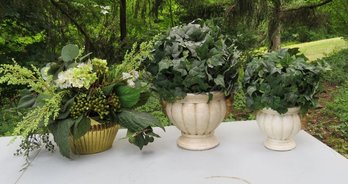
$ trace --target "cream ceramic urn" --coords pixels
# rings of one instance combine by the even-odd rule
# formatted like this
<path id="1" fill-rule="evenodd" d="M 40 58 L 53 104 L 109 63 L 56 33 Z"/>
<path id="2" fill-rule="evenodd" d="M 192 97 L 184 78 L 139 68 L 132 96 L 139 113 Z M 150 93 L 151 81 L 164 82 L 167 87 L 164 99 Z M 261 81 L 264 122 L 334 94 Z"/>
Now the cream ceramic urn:
<path id="1" fill-rule="evenodd" d="M 264 146 L 269 149 L 279 151 L 286 151 L 294 149 L 297 146 L 293 138 L 301 129 L 301 122 L 300 118 L 299 113 L 300 108 L 288 108 L 288 112 L 284 114 L 280 114 L 276 111 L 268 108 L 263 109 L 259 111 L 256 116 L 256 120 L 260 129 L 267 137 L 266 141 L 264 142 Z"/>
<path id="2" fill-rule="evenodd" d="M 181 132 L 181 136 L 177 140 L 177 145 L 182 148 L 189 150 L 205 150 L 213 148 L 220 144 L 217 138 L 214 134 L 214 131 L 223 120 L 226 113 L 226 102 L 224 94 L 221 92 L 212 92 L 212 98 L 209 102 L 209 94 L 194 94 L 190 93 L 183 99 L 177 101 L 173 103 L 166 102 L 166 113 L 170 120 Z"/>

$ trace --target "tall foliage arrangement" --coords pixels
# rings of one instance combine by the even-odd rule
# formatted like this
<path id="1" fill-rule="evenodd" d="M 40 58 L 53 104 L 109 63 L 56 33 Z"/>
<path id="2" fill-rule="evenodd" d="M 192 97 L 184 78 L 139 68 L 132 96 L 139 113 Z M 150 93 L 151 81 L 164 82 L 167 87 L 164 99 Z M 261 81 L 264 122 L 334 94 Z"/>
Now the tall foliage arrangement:
<path id="1" fill-rule="evenodd" d="M 0 65 L 0 83 L 6 83 L 10 85 L 24 85 L 28 86 L 27 92 L 20 100 L 18 108 L 29 108 L 28 112 L 18 124 L 15 130 L 15 134 L 21 135 L 23 139 L 19 153 L 23 153 L 28 156 L 30 151 L 37 147 L 43 142 L 49 150 L 53 150 L 53 144 L 49 141 L 48 134 L 52 133 L 62 155 L 67 157 L 71 156 L 69 142 L 69 135 L 76 139 L 82 136 L 90 129 L 92 120 L 96 120 L 101 123 L 118 123 L 122 126 L 128 129 L 128 134 L 129 141 L 137 146 L 141 149 L 150 142 L 154 142 L 154 138 L 159 136 L 152 131 L 152 126 L 162 126 L 155 118 L 148 114 L 133 111 L 132 109 L 144 104 L 146 100 L 147 85 L 142 82 L 138 79 L 139 73 L 136 71 L 138 67 L 137 60 L 130 58 L 131 53 L 127 54 L 125 60 L 122 64 L 115 65 L 110 68 L 107 65 L 107 61 L 97 58 L 89 59 L 89 54 L 81 57 L 79 49 L 76 45 L 67 45 L 62 49 L 61 56 L 57 62 L 50 63 L 45 67 L 40 70 L 34 66 L 30 69 L 21 66 L 15 63 L 13 65 L 5 64 Z"/>
<path id="2" fill-rule="evenodd" d="M 190 24 L 173 27 L 170 31 L 163 35 L 157 37 L 154 41 L 152 56 L 144 60 L 143 64 L 147 71 L 153 76 L 152 81 L 154 90 L 159 94 L 161 98 L 167 101 L 173 101 L 179 98 L 185 97 L 187 93 L 204 93 L 212 91 L 223 91 L 226 95 L 230 95 L 236 87 L 236 82 L 238 77 L 239 59 L 241 53 L 238 51 L 232 41 L 222 35 L 219 28 L 215 26 L 208 26 L 204 24 L 190 23 Z"/>

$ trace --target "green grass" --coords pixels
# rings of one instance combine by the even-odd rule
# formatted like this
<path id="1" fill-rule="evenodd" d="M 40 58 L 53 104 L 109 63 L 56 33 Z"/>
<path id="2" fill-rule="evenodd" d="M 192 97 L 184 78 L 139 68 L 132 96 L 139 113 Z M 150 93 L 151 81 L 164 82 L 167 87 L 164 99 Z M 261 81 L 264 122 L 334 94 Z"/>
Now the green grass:
<path id="1" fill-rule="evenodd" d="M 304 53 L 306 57 L 313 61 L 314 60 L 322 58 L 328 55 L 333 52 L 336 52 L 342 49 L 347 48 L 348 48 L 348 43 L 347 41 L 342 39 L 343 38 L 330 38 L 332 39 L 328 39 L 316 41 L 297 44 L 286 46 L 288 48 L 293 48 L 298 47 L 302 53 Z"/>

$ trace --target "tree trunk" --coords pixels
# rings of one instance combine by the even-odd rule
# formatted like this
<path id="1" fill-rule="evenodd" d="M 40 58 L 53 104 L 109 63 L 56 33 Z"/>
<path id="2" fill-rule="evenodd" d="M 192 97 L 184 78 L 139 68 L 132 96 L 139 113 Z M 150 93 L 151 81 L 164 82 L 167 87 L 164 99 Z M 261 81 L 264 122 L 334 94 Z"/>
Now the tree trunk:
<path id="1" fill-rule="evenodd" d="M 141 0 L 136 0 L 135 3 L 134 14 L 134 18 L 138 18 L 138 14 L 140 7 L 140 2 L 139 1 Z"/>
<path id="2" fill-rule="evenodd" d="M 120 40 L 123 41 L 126 37 L 127 33 L 126 22 L 126 0 L 120 0 Z"/>
<path id="3" fill-rule="evenodd" d="M 281 0 L 274 0 L 273 3 L 274 4 L 272 16 L 269 21 L 268 33 L 269 45 L 269 51 L 275 51 L 280 49 L 281 47 L 281 5 Z"/>

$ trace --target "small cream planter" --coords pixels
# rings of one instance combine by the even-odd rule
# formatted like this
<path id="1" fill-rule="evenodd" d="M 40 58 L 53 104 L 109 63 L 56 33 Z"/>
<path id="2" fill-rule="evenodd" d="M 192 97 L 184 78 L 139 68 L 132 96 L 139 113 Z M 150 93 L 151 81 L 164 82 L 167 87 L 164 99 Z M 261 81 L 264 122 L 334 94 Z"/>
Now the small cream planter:
<path id="1" fill-rule="evenodd" d="M 286 151 L 294 149 L 297 146 L 293 138 L 299 131 L 301 128 L 301 123 L 299 113 L 300 108 L 295 108 L 289 108 L 287 113 L 283 114 L 279 114 L 278 112 L 271 109 L 265 109 L 258 111 L 256 116 L 256 120 L 261 131 L 265 133 L 267 137 L 266 141 L 264 142 L 264 146 L 269 149 L 279 151 Z"/>
<path id="2" fill-rule="evenodd" d="M 209 98 L 207 94 L 189 94 L 183 99 L 172 103 L 166 102 L 166 113 L 170 120 L 177 128 L 181 130 L 182 135 L 177 139 L 177 143 L 179 147 L 190 150 L 205 150 L 210 149 L 216 147 L 219 143 L 218 139 L 214 135 L 214 131 L 223 120 L 226 112 L 226 103 L 224 94 L 220 92 L 214 92 L 212 100 L 207 104 Z"/>

